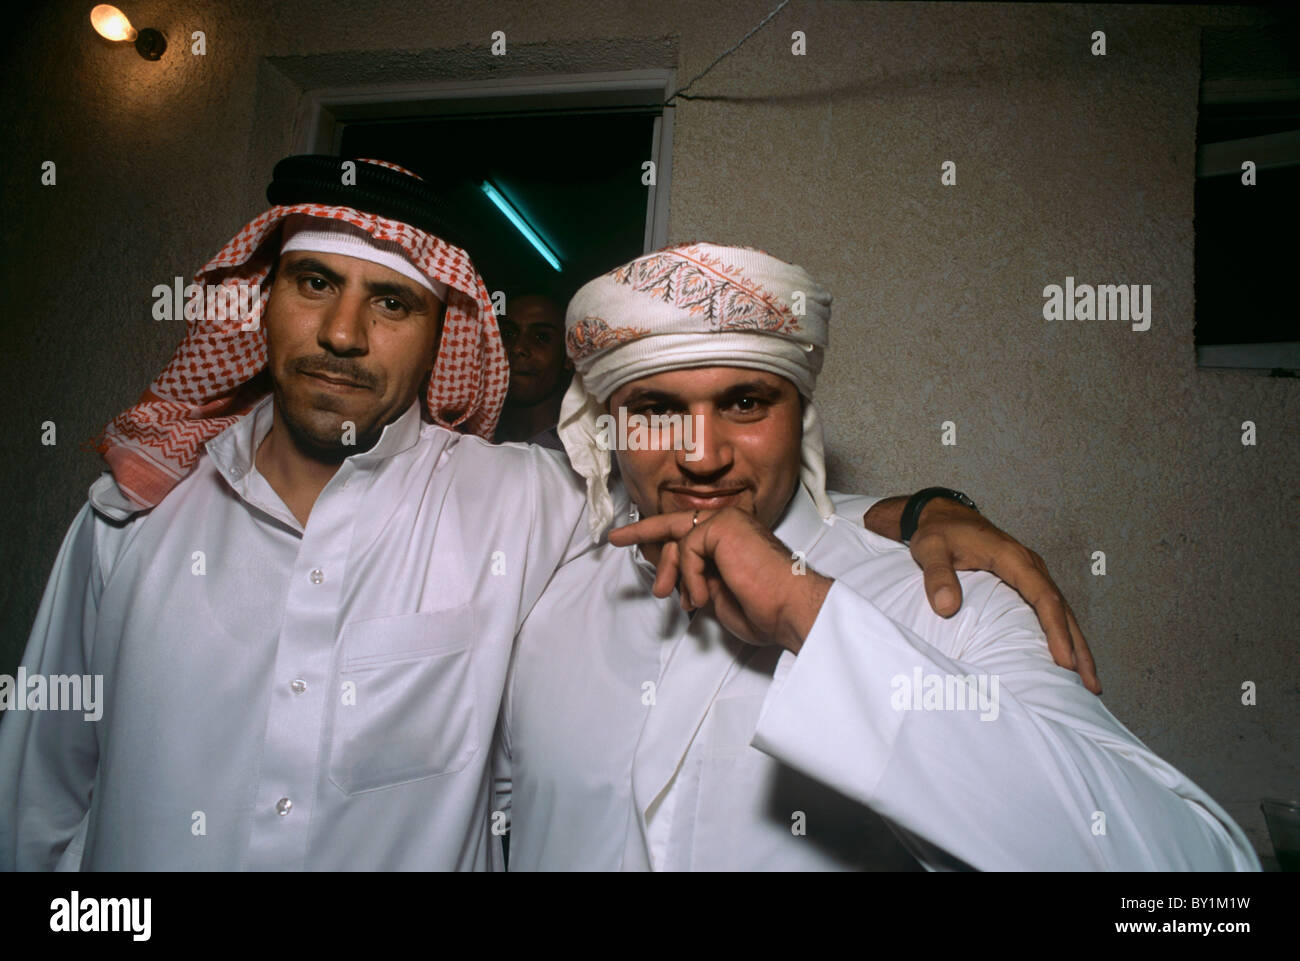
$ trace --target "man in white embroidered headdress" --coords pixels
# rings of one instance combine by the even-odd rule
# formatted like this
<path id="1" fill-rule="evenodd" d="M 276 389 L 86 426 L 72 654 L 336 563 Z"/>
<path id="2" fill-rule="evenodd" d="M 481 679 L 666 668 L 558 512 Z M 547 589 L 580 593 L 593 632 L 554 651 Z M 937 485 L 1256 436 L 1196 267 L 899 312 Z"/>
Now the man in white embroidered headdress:
<path id="1" fill-rule="evenodd" d="M 1134 738 L 1070 672 L 1054 665 L 1038 623 L 1020 597 L 986 574 L 962 575 L 966 605 L 951 621 L 936 616 L 926 603 L 921 574 L 904 549 L 838 517 L 824 485 L 821 437 L 812 395 L 827 344 L 830 298 L 803 270 L 751 249 L 688 244 L 647 255 L 584 286 L 569 306 L 565 326 L 576 371 L 559 429 L 574 466 L 586 479 L 594 534 L 617 517 L 608 489 L 608 425 L 645 417 L 694 419 L 694 432 L 642 423 L 616 444 L 623 479 L 642 518 L 560 571 L 519 632 L 499 732 L 498 804 L 511 810 L 510 869 L 943 869 L 1259 869 L 1247 839 L 1217 803 Z"/>

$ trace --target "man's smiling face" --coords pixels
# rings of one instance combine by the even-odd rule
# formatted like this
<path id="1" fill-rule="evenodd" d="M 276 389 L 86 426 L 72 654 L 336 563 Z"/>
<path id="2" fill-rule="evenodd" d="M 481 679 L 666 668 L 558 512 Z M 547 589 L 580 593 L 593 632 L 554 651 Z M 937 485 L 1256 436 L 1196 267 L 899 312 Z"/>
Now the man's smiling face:
<path id="1" fill-rule="evenodd" d="M 428 380 L 441 329 L 442 303 L 429 291 L 390 268 L 349 256 L 294 250 L 281 256 L 266 310 L 268 360 L 277 410 L 299 449 L 320 458 L 340 459 L 373 446 L 384 426 L 402 415 Z M 343 445 L 347 421 L 354 425 L 355 445 Z"/>
<path id="2" fill-rule="evenodd" d="M 670 444 L 665 437 L 656 446 L 675 449 L 618 451 L 622 476 L 643 517 L 673 511 L 713 510 L 732 505 L 754 515 L 767 526 L 775 526 L 795 490 L 801 465 L 802 403 L 796 387 L 785 378 L 763 371 L 729 367 L 709 367 L 666 372 L 642 378 L 620 387 L 609 397 L 609 410 L 616 418 L 619 407 L 626 407 L 629 416 L 680 415 L 694 418 L 695 452 L 685 450 L 680 435 Z"/>

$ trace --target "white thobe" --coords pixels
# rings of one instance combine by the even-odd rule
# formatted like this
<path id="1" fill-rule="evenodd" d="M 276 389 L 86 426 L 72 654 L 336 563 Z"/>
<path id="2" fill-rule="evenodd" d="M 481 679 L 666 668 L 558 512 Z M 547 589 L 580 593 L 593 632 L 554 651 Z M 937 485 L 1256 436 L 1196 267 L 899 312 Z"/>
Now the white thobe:
<path id="1" fill-rule="evenodd" d="M 254 467 L 254 453 L 273 422 L 269 398 L 209 443 L 195 470 L 154 509 L 118 524 L 84 507 L 62 545 L 22 662 L 28 674 L 102 675 L 105 705 L 97 723 L 74 711 L 11 711 L 0 724 L 0 869 L 484 869 L 499 852 L 489 824 L 491 743 L 515 632 L 560 561 L 589 549 L 582 485 L 562 458 L 521 444 L 501 447 L 421 422 L 417 404 L 387 427 L 373 449 L 349 457 L 321 492 L 304 528 Z M 112 488 L 108 474 L 91 491 Z"/>
<path id="2" fill-rule="evenodd" d="M 1218 804 L 1124 728 L 1074 673 L 1054 665 L 1035 614 L 1012 590 L 990 575 L 962 573 L 963 607 L 951 620 L 934 615 L 923 592 L 923 576 L 905 548 L 861 529 L 857 507 L 825 522 L 801 487 L 774 533 L 813 569 L 836 579 L 799 654 L 749 646 L 729 634 L 708 614 L 683 614 L 675 594 L 661 601 L 650 594 L 655 569 L 635 550 L 605 546 L 563 567 L 527 620 L 517 641 L 498 737 L 498 806 L 511 811 L 510 869 L 806 870 L 851 868 L 1259 870 L 1258 860 L 1243 833 Z"/>

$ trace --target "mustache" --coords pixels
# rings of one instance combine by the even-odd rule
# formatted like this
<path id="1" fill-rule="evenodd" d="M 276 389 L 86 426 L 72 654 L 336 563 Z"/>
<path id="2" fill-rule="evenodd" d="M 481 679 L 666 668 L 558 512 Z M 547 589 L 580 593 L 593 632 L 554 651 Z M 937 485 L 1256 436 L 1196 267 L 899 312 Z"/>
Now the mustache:
<path id="1" fill-rule="evenodd" d="M 303 357 L 293 362 L 292 368 L 295 372 L 308 375 L 315 374 L 322 374 L 349 381 L 364 387 L 376 387 L 379 379 L 356 363 L 345 358 L 333 357 L 326 355 L 316 357 Z"/>

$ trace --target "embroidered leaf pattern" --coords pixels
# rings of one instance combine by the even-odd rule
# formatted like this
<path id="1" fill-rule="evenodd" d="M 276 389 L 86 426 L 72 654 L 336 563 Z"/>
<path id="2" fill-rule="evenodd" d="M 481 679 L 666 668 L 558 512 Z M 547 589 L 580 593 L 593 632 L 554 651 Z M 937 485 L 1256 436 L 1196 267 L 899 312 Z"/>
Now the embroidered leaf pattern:
<path id="1" fill-rule="evenodd" d="M 625 284 L 662 302 L 706 317 L 711 329 L 718 331 L 750 331 L 788 333 L 799 331 L 801 327 L 788 305 L 754 281 L 743 277 L 741 268 L 723 263 L 721 259 L 688 245 L 658 252 L 611 271 L 610 275 L 615 282 Z"/>
<path id="2" fill-rule="evenodd" d="M 647 328 L 629 327 L 621 327 L 613 328 L 600 317 L 588 316 L 573 326 L 566 334 L 567 349 L 572 359 L 580 359 L 610 347 L 647 335 L 651 332 Z"/>

